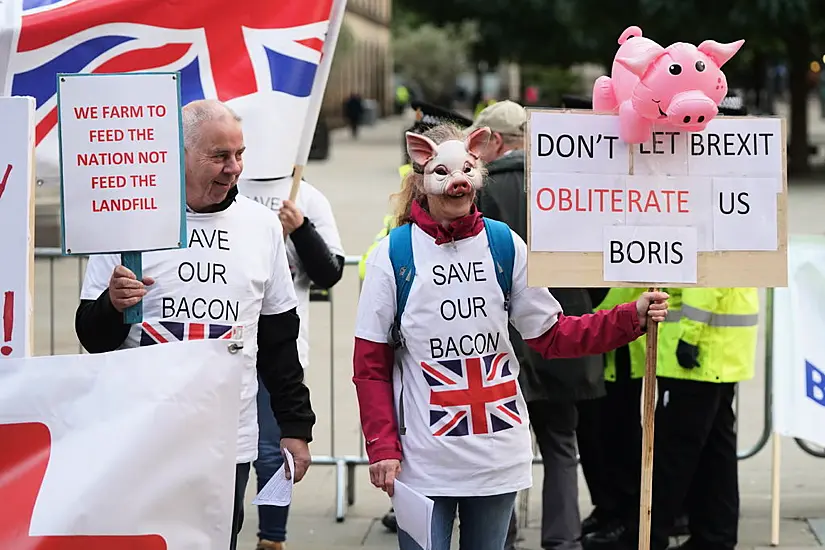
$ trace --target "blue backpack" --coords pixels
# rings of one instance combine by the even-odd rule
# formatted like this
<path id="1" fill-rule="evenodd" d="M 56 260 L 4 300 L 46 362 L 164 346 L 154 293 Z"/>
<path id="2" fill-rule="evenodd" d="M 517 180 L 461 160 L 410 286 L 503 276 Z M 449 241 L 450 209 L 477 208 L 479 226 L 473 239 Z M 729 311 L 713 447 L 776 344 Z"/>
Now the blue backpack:
<path id="1" fill-rule="evenodd" d="M 412 246 L 411 224 L 407 223 L 391 230 L 389 234 L 389 255 L 392 264 L 396 282 L 396 314 L 391 337 L 396 348 L 404 344 L 400 336 L 400 322 L 415 274 L 415 269 Z M 496 278 L 504 296 L 504 303 L 505 311 L 509 309 L 515 251 L 511 230 L 505 223 L 493 219 L 482 218 L 485 228 L 496 273 Z"/>

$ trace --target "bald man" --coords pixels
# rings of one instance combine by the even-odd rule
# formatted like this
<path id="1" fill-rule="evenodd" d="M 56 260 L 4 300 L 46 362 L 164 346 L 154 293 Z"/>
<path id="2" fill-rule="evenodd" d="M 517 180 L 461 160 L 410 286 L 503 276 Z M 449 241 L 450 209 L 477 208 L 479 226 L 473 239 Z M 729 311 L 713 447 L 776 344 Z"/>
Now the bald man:
<path id="1" fill-rule="evenodd" d="M 258 374 L 271 396 L 271 407 L 281 429 L 280 447 L 288 449 L 294 457 L 296 483 L 302 479 L 310 463 L 309 449 L 315 418 L 298 353 L 299 318 L 296 310 L 298 303 L 290 275 L 281 221 L 269 208 L 238 194 L 237 183 L 243 168 L 244 141 L 240 118 L 226 106 L 215 100 L 201 100 L 184 106 L 183 115 L 188 241 L 187 248 L 143 253 L 143 279 L 121 265 L 119 255 L 92 255 L 88 263 L 76 317 L 76 332 L 83 347 L 92 354 L 199 337 L 218 338 L 240 328 L 246 361 L 243 374 L 230 550 L 235 550 L 243 519 L 243 498 L 250 472 L 250 465 L 257 457 L 258 434 L 256 400 Z M 124 325 L 123 310 L 143 301 L 143 324 Z"/>

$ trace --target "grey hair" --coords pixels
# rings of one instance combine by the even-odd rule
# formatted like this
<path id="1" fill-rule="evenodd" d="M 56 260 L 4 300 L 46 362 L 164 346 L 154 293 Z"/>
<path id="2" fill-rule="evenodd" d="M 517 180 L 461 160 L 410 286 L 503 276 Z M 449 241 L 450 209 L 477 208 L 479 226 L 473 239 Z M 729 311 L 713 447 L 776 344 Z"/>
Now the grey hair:
<path id="1" fill-rule="evenodd" d="M 191 102 L 184 106 L 182 110 L 182 116 L 184 140 L 184 147 L 188 149 L 192 148 L 198 141 L 200 137 L 200 128 L 204 122 L 221 119 L 228 116 L 240 123 L 242 120 L 239 115 L 224 103 L 214 99 L 205 99 Z"/>

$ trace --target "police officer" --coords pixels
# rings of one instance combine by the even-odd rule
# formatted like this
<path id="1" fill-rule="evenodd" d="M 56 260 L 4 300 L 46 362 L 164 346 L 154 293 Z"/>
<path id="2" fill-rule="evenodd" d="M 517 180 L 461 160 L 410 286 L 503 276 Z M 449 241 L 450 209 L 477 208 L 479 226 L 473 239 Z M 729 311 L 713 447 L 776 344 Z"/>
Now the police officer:
<path id="1" fill-rule="evenodd" d="M 757 288 L 668 288 L 671 306 L 669 316 L 679 321 L 662 323 L 659 327 L 657 370 L 658 380 L 658 400 L 655 419 L 654 461 L 650 550 L 668 549 L 668 536 L 676 515 L 685 507 L 689 515 L 690 539 L 679 548 L 695 550 L 733 550 L 737 545 L 739 506 L 737 443 L 733 403 L 737 383 L 753 377 L 757 339 L 759 304 Z M 629 529 L 619 548 L 637 548 L 637 529 Z"/>

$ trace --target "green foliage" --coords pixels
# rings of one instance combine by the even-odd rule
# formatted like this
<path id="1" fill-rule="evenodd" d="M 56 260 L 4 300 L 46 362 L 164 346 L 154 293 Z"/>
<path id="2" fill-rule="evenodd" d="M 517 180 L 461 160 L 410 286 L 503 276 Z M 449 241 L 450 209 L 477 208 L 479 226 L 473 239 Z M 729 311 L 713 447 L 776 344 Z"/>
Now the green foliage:
<path id="1" fill-rule="evenodd" d="M 467 23 L 460 25 L 448 25 L 440 27 L 427 23 L 414 28 L 401 28 L 394 34 L 392 43 L 393 55 L 402 77 L 418 84 L 425 96 L 434 100 L 453 92 L 458 74 L 468 69 L 468 52 L 470 44 L 477 38 L 473 24 Z"/>
<path id="2" fill-rule="evenodd" d="M 540 89 L 539 104 L 543 106 L 561 106 L 561 96 L 568 94 L 577 95 L 589 95 L 591 90 L 583 90 L 582 79 L 567 68 L 529 65 L 522 67 L 521 79 L 523 87 L 536 86 Z"/>

